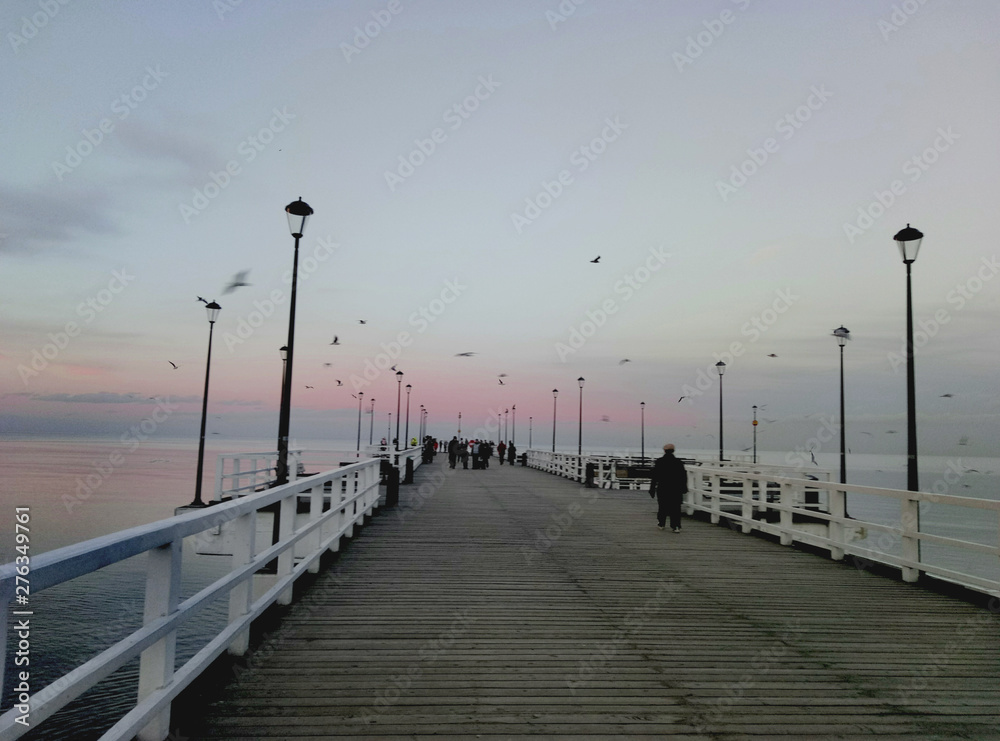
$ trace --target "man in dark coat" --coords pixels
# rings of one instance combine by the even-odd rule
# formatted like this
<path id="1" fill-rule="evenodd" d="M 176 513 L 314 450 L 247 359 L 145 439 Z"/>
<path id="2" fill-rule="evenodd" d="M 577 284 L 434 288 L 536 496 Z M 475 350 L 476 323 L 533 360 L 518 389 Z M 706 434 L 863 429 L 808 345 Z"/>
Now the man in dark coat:
<path id="1" fill-rule="evenodd" d="M 448 443 L 448 453 L 449 465 L 451 469 L 455 469 L 460 446 L 457 436 L 453 436 L 452 440 Z"/>
<path id="2" fill-rule="evenodd" d="M 681 528 L 681 506 L 684 493 L 688 492 L 686 471 L 682 462 L 674 456 L 675 445 L 667 443 L 664 447 L 664 455 L 655 462 L 651 478 L 650 496 L 658 499 L 657 519 L 659 528 L 663 530 L 668 514 L 673 532 L 678 533 Z"/>

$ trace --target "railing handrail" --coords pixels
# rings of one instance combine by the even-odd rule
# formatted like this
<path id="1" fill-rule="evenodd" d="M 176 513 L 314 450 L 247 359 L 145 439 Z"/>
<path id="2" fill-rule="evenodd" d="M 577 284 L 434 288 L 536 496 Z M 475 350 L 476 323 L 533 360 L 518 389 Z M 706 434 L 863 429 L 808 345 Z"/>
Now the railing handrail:
<path id="1" fill-rule="evenodd" d="M 291 584 L 308 568 L 318 564 L 318 559 L 378 505 L 379 461 L 370 458 L 251 495 L 33 556 L 30 574 L 33 594 L 149 551 L 145 616 L 142 627 L 30 696 L 31 727 L 35 727 L 123 664 L 141 656 L 138 705 L 101 739 L 129 739 L 141 730 L 140 737 L 160 740 L 167 735 L 170 701 L 228 646 L 234 654 L 245 653 L 249 624 L 275 600 L 285 603 L 291 600 Z M 183 603 L 179 599 L 183 539 L 236 519 L 236 531 L 232 569 Z M 229 625 L 207 641 L 207 645 L 175 671 L 173 657 L 177 629 L 211 601 L 230 594 Z M 254 544 L 257 511 L 278 504 L 282 515 L 278 542 L 257 553 Z M 277 557 L 278 583 L 262 597 L 254 601 L 249 581 L 252 575 Z M 16 722 L 19 711 L 14 706 L 0 717 L 0 739 L 17 739 L 30 729 Z M 0 597 L 6 608 L 13 598 L 17 574 L 15 563 L 0 566 Z M 296 503 L 306 492 L 310 503 L 307 523 L 295 527 Z M 309 550 L 296 567 L 295 545 L 306 544 Z M 343 495 L 339 481 L 355 482 Z M 332 505 L 324 512 L 322 504 L 327 491 Z M 6 667 L 5 641 L 0 653 Z"/>

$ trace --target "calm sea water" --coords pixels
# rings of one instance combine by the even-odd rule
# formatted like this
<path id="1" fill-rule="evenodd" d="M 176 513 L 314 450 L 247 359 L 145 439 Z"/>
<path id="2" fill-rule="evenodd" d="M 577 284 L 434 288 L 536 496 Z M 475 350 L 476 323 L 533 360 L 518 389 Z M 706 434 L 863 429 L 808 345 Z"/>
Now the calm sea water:
<path id="1" fill-rule="evenodd" d="M 13 535 L 14 507 L 31 507 L 31 553 L 36 554 L 167 517 L 193 498 L 197 448 L 194 441 L 153 441 L 129 451 L 117 441 L 43 440 L 0 440 L 0 525 Z M 33 620 L 31 670 L 32 690 L 37 690 L 136 629 L 141 621 L 146 558 L 139 557 L 32 596 Z M 25 738 L 52 741 L 84 741 L 95 739 L 134 703 L 138 661 L 124 668 Z M 954 495 L 992 499 L 1000 499 L 1000 459 L 926 457 L 921 459 L 921 489 Z M 921 514 L 923 530 L 986 544 L 997 544 L 998 518 L 937 503 Z M 906 488 L 906 468 L 903 456 L 855 456 L 849 460 L 849 482 L 887 488 Z M 229 567 L 227 558 L 199 556 L 185 543 L 182 600 L 220 576 Z M 998 559 L 924 545 L 923 559 L 994 579 L 1000 578 Z M 204 644 L 201 637 L 225 624 L 226 602 L 219 602 L 178 635 L 178 663 L 185 660 Z M 880 498 L 850 495 L 847 510 L 854 517 L 893 525 L 899 522 L 899 507 Z M 230 441 L 214 439 L 207 446 L 204 498 L 213 491 L 215 458 L 218 453 L 270 450 L 274 441 Z M 872 532 L 863 544 L 888 553 L 899 553 L 899 539 Z M 355 441 L 346 441 L 303 442 L 300 447 L 318 450 L 353 450 Z M 0 556 L 5 564 L 15 557 L 13 537 L 0 538 Z M 5 670 L 3 709 L 11 707 L 12 665 Z M 837 471 L 837 455 L 816 456 L 818 465 Z M 763 452 L 760 462 L 784 464 L 784 454 Z M 682 451 L 686 454 L 712 455 L 712 451 Z"/>

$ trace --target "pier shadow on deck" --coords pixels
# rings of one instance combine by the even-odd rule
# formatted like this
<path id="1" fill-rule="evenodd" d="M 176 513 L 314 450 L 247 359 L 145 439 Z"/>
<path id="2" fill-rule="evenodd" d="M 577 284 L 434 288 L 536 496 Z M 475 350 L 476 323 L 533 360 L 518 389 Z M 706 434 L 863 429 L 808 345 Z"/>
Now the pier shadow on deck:
<path id="1" fill-rule="evenodd" d="M 449 470 L 443 455 L 417 469 L 415 485 L 402 487 L 399 507 L 382 510 L 319 577 L 250 659 L 251 671 L 242 672 L 205 707 L 174 706 L 172 725 L 191 739 L 295 739 L 399 737 L 512 738 L 536 735 L 551 738 L 743 738 L 1000 738 L 1000 621 L 996 615 L 968 603 L 704 522 L 685 519 L 682 534 L 656 529 L 655 505 L 645 492 L 592 489 L 527 468 L 492 465 L 487 471 Z"/>

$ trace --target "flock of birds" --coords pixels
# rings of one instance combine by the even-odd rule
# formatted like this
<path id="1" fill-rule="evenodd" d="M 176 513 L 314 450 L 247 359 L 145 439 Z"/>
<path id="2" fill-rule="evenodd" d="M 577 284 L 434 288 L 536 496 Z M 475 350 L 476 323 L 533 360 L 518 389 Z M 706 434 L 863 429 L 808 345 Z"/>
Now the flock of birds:
<path id="1" fill-rule="evenodd" d="M 250 269 L 238 271 L 222 289 L 222 295 L 227 295 L 242 287 L 248 287 L 253 285 L 247 281 Z M 477 356 L 479 352 L 469 351 L 456 353 L 454 357 L 469 358 Z M 505 386 L 504 378 L 508 377 L 508 373 L 499 373 L 497 377 L 498 385 Z M 334 335 L 329 345 L 333 346 L 342 346 L 338 335 Z M 624 358 L 617 362 L 620 367 L 632 362 L 631 358 Z M 964 436 L 959 440 L 958 445 L 968 445 L 968 437 Z M 601 415 L 600 422 L 606 423 L 611 421 L 609 415 Z M 212 303 L 199 295 L 196 300 L 206 305 Z M 772 424 L 778 421 L 774 419 L 760 418 L 763 423 Z M 954 398 L 954 393 L 942 393 L 939 398 Z M 588 262 L 595 264 L 600 262 L 602 256 L 598 255 Z M 359 318 L 356 322 L 360 325 L 368 325 L 368 320 Z M 172 361 L 167 361 L 174 370 L 178 370 L 180 366 Z M 335 379 L 336 387 L 344 386 L 342 379 Z M 778 358 L 777 353 L 767 353 L 766 358 Z M 885 430 L 885 434 L 898 434 L 896 429 Z M 861 435 L 874 436 L 871 431 L 860 431 Z M 330 368 L 334 365 L 329 362 L 324 362 L 323 367 Z M 676 400 L 678 404 L 688 397 L 683 395 Z M 305 389 L 315 390 L 315 385 L 305 385 Z M 393 365 L 390 370 L 395 373 L 398 369 L 397 365 Z M 766 405 L 758 405 L 758 409 L 762 410 L 766 409 Z M 752 447 L 742 448 L 743 452 L 749 451 Z M 715 438 L 710 432 L 706 437 Z M 805 415 L 807 419 L 816 415 Z M 811 462 L 816 463 L 814 454 Z M 351 394 L 354 399 L 358 398 L 355 394 Z M 832 336 L 838 336 L 835 331 Z"/>

